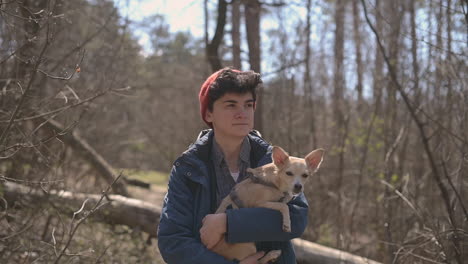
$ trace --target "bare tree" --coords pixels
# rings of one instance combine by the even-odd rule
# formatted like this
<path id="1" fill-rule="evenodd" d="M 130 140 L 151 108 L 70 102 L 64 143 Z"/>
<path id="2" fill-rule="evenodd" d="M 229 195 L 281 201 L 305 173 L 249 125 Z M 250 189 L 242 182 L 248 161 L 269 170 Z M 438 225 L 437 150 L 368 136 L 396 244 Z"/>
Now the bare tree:
<path id="1" fill-rule="evenodd" d="M 226 22 L 227 4 L 225 0 L 218 0 L 218 7 L 216 28 L 213 37 L 209 43 L 208 40 L 208 32 L 205 33 L 206 49 L 206 55 L 207 59 L 211 66 L 213 72 L 223 68 L 221 60 L 218 53 L 219 52 L 219 48 L 222 43 L 224 35 L 224 29 Z M 207 24 L 204 29 L 207 30 Z M 206 7 L 207 2 L 205 2 Z M 207 22 L 207 17 L 206 20 Z"/>
<path id="2" fill-rule="evenodd" d="M 244 2 L 245 21 L 247 42 L 249 50 L 249 59 L 250 69 L 256 72 L 261 72 L 261 49 L 260 28 L 261 6 L 260 1 L 256 0 L 249 0 Z M 263 129 L 263 89 L 260 87 L 257 92 L 258 96 L 256 104 L 255 119 L 255 126 L 257 130 L 262 131 Z"/>
<path id="3" fill-rule="evenodd" d="M 307 105 L 306 106 L 310 107 L 310 111 L 308 113 L 308 118 L 310 126 L 309 127 L 311 142 L 311 149 L 315 149 L 318 145 L 316 131 L 315 103 L 313 99 L 315 94 L 310 76 L 311 74 L 310 70 L 311 58 L 311 49 L 310 45 L 311 31 L 311 13 L 312 5 L 311 0 L 307 0 L 307 10 L 306 25 L 305 32 L 306 36 L 305 47 L 305 68 L 303 85 L 305 92 L 306 99 L 305 101 Z"/>
<path id="4" fill-rule="evenodd" d="M 362 39 L 360 31 L 361 29 L 361 25 L 360 21 L 358 0 L 352 0 L 353 26 L 353 32 L 355 49 L 356 63 L 356 70 L 357 78 L 356 89 L 358 96 L 358 112 L 361 112 L 364 103 L 363 98 L 363 75 L 364 73 L 362 59 L 362 51 L 361 53 L 362 45 Z"/>
<path id="5" fill-rule="evenodd" d="M 241 18 L 241 14 L 240 10 L 241 2 L 240 0 L 233 0 L 231 3 L 231 10 L 232 10 L 231 14 L 232 28 L 231 33 L 232 41 L 233 67 L 237 69 L 242 69 L 241 58 L 241 45 L 240 30 Z"/>
<path id="6" fill-rule="evenodd" d="M 336 1 L 334 19 L 336 27 L 334 32 L 335 36 L 334 43 L 334 69 L 333 92 L 333 99 L 334 119 L 338 133 L 336 139 L 337 144 L 336 148 L 338 153 L 338 172 L 336 190 L 338 198 L 337 213 L 337 220 L 338 230 L 336 236 L 336 248 L 342 248 L 342 236 L 344 225 L 342 219 L 343 215 L 342 206 L 342 186 L 344 174 L 345 158 L 344 154 L 345 142 L 347 137 L 348 129 L 347 121 L 350 117 L 345 115 L 345 108 L 346 106 L 344 98 L 345 92 L 344 63 L 344 26 L 346 5 L 347 1 Z"/>

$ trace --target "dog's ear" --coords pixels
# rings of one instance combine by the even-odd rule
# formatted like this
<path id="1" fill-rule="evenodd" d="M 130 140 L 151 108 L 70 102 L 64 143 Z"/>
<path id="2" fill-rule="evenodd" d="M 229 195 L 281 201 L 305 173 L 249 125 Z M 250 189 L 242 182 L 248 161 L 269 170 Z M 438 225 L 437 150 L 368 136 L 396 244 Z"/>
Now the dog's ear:
<path id="1" fill-rule="evenodd" d="M 323 156 L 325 151 L 322 149 L 316 149 L 307 155 L 305 158 L 306 163 L 309 168 L 310 169 L 315 172 L 316 171 L 317 171 L 321 164 L 323 160 Z"/>
<path id="2" fill-rule="evenodd" d="M 272 159 L 274 164 L 279 168 L 281 168 L 285 166 L 289 161 L 289 154 L 280 147 L 276 146 L 274 146 L 272 152 Z"/>

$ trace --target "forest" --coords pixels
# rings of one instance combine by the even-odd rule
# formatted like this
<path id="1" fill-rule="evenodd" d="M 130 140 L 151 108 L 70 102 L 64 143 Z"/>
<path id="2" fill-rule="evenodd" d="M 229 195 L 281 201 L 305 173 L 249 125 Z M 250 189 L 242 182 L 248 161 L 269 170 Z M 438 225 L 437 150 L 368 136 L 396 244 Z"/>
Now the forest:
<path id="1" fill-rule="evenodd" d="M 381 263 L 467 263 L 468 252 L 468 0 L 187 0 L 187 6 L 202 8 L 199 24 L 204 25 L 202 37 L 187 30 L 174 30 L 168 20 L 170 14 L 156 13 L 137 21 L 121 10 L 133 0 L 0 0 L 0 263 L 164 263 L 158 251 L 156 233 L 160 210 L 172 164 L 206 126 L 200 117 L 198 93 L 203 81 L 213 72 L 227 66 L 262 73 L 263 84 L 258 92 L 255 127 L 269 143 L 282 147 L 292 155 L 300 157 L 319 147 L 327 151 L 319 173 L 309 180 L 304 192 L 309 202 L 308 226 L 301 239 Z M 148 37 L 148 44 L 142 44 L 135 31 L 144 32 Z"/>

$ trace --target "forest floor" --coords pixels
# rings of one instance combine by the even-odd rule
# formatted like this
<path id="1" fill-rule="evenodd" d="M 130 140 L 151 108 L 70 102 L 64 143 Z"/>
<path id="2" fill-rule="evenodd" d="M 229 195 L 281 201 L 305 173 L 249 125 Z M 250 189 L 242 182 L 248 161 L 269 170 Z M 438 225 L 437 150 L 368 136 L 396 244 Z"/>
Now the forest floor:
<path id="1" fill-rule="evenodd" d="M 127 187 L 132 197 L 133 198 L 142 200 L 148 202 L 160 205 L 161 207 L 165 195 L 167 191 L 167 187 L 158 186 L 153 184 L 152 183 L 150 189 L 147 189 L 139 187 L 133 186 L 129 186 Z"/>
<path id="2" fill-rule="evenodd" d="M 151 184 L 150 189 L 148 189 L 132 186 L 128 186 L 129 193 L 131 194 L 132 198 L 139 199 L 148 202 L 156 204 L 162 206 L 163 200 L 165 195 L 167 191 L 167 187 L 163 187 L 155 184 Z M 152 240 L 152 243 L 146 248 L 146 252 L 154 258 L 152 263 L 156 263 L 157 264 L 161 263 L 165 263 L 160 255 L 156 240 Z"/>

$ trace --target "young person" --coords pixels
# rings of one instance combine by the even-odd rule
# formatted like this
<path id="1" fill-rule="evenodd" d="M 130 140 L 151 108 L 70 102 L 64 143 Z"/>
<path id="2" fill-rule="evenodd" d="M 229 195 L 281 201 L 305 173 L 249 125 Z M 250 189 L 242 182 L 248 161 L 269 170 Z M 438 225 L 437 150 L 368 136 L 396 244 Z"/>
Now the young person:
<path id="1" fill-rule="evenodd" d="M 246 178 L 246 167 L 254 168 L 271 162 L 271 146 L 260 137 L 259 133 L 253 130 L 256 95 L 256 89 L 262 82 L 259 74 L 252 71 L 242 71 L 226 68 L 212 74 L 204 83 L 199 94 L 201 117 L 212 129 L 202 131 L 196 141 L 175 161 L 170 175 L 168 189 L 164 202 L 158 230 L 158 246 L 163 259 L 170 264 L 230 264 L 234 263 L 253 264 L 267 252 L 276 249 L 281 249 L 282 253 L 277 262 L 283 264 L 297 263 L 290 239 L 301 236 L 307 224 L 308 203 L 302 193 L 288 203 L 290 213 L 292 232 L 288 233 L 282 231 L 282 215 L 277 211 L 265 208 L 244 208 L 227 211 L 221 214 L 214 214 L 221 201 L 236 183 Z M 221 238 L 224 233 L 227 242 L 233 243 L 246 242 L 256 242 L 257 253 L 241 261 L 230 261 L 210 250 Z"/>

